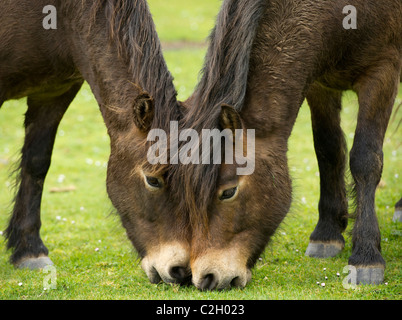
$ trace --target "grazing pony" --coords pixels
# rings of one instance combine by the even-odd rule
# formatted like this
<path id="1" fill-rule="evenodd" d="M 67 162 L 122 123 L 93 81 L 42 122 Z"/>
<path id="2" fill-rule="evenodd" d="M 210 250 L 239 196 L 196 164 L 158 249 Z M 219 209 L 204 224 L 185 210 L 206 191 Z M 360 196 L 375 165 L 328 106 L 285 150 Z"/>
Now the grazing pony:
<path id="1" fill-rule="evenodd" d="M 184 164 L 171 167 L 164 180 L 182 201 L 180 205 L 190 216 L 192 238 L 190 264 L 194 286 L 201 289 L 221 289 L 233 286 L 244 287 L 251 279 L 251 269 L 288 211 L 291 203 L 291 185 L 287 161 L 288 141 L 302 102 L 307 99 L 311 112 L 314 142 L 320 173 L 319 221 L 311 236 L 306 255 L 313 257 L 333 257 L 344 248 L 344 232 L 348 223 L 348 202 L 345 184 L 345 172 L 347 149 L 340 123 L 342 91 L 352 90 L 358 94 L 359 109 L 353 146 L 350 152 L 350 169 L 354 182 L 355 206 L 353 236 L 353 250 L 348 263 L 357 269 L 357 283 L 377 284 L 383 282 L 385 262 L 381 254 L 380 235 L 374 204 L 376 186 L 380 180 L 383 164 L 383 140 L 399 86 L 402 61 L 402 2 L 398 0 L 381 0 L 377 1 L 357 0 L 322 1 L 318 0 L 225 0 L 212 33 L 201 79 L 193 94 L 187 101 L 188 109 L 180 126 L 201 132 L 205 129 L 255 129 L 255 156 L 255 170 L 254 174 L 247 176 L 236 175 L 237 164 Z M 357 28 L 352 21 L 357 18 Z"/>
<path id="2" fill-rule="evenodd" d="M 5 233 L 7 248 L 12 251 L 11 261 L 16 267 L 42 268 L 52 263 L 48 256 L 48 251 L 40 237 L 40 211 L 44 180 L 48 171 L 57 128 L 66 110 L 76 95 L 84 81 L 88 82 L 99 106 L 110 137 L 111 151 L 107 175 L 107 189 L 110 199 L 120 215 L 128 236 L 143 259 L 143 267 L 154 282 L 161 278 L 167 282 L 175 282 L 189 276 L 186 268 L 189 260 L 186 218 L 170 208 L 176 204 L 167 197 L 158 193 L 159 181 L 147 177 L 141 168 L 147 154 L 146 141 L 146 131 L 153 127 L 164 129 L 171 121 L 180 119 L 180 108 L 176 98 L 177 93 L 163 57 L 160 43 L 146 1 L 110 0 L 3 0 L 0 4 L 0 107 L 5 100 L 27 97 L 28 109 L 25 116 L 25 137 L 19 170 L 19 186 L 12 215 Z M 156 272 L 158 278 L 150 276 Z"/>

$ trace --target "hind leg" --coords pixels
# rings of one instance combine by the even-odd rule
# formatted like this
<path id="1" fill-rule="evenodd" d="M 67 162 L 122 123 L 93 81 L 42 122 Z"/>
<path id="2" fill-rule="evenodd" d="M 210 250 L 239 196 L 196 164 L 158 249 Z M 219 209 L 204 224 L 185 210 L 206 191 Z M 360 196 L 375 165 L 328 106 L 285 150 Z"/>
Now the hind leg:
<path id="1" fill-rule="evenodd" d="M 11 261 L 16 267 L 27 267 L 33 269 L 42 268 L 52 263 L 48 256 L 48 251 L 40 237 L 40 229 L 41 225 L 40 212 L 43 184 L 50 165 L 52 151 L 58 126 L 65 112 L 81 86 L 81 84 L 75 84 L 67 92 L 60 96 L 50 98 L 28 97 L 28 108 L 25 118 L 25 138 L 20 165 L 19 188 L 15 199 L 15 203 L 9 225 L 5 233 L 7 241 L 7 248 L 12 250 Z"/>
<path id="2" fill-rule="evenodd" d="M 400 61 L 399 57 L 394 61 L 389 58 L 381 64 L 366 71 L 366 76 L 358 81 L 356 88 L 359 98 L 359 111 L 354 143 L 350 155 L 350 168 L 355 183 L 356 203 L 355 221 L 352 235 L 353 251 L 348 263 L 357 269 L 357 284 L 380 284 L 384 278 L 385 262 L 381 254 L 381 239 L 379 227 L 375 211 L 375 191 L 381 177 L 383 165 L 383 154 L 382 149 L 385 134 L 398 88 L 399 80 Z"/>
<path id="3" fill-rule="evenodd" d="M 311 86 L 307 95 L 307 99 L 311 110 L 314 144 L 320 172 L 320 198 L 318 207 L 319 215 L 319 219 L 316 227 L 310 238 L 310 242 L 306 252 L 307 256 L 323 258 L 332 257 L 338 254 L 344 248 L 344 239 L 342 235 L 347 226 L 348 208 L 345 187 L 344 176 L 346 157 L 346 144 L 340 124 L 341 98 L 342 92 L 325 88 L 316 83 Z"/>
<path id="4" fill-rule="evenodd" d="M 397 203 L 395 206 L 395 211 L 393 219 L 394 222 L 402 222 L 402 197 Z"/>

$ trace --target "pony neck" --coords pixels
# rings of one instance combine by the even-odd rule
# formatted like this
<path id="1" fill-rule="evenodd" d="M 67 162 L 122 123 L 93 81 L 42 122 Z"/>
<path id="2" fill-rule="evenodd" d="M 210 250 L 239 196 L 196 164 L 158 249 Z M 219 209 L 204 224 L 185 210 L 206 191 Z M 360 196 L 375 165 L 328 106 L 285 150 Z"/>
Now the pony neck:
<path id="1" fill-rule="evenodd" d="M 176 92 L 173 84 L 173 80 L 163 56 L 160 42 L 146 0 L 130 1 L 107 1 L 97 0 L 84 2 L 78 0 L 71 4 L 64 5 L 66 9 L 70 11 L 71 22 L 79 25 L 72 27 L 74 45 L 80 49 L 76 55 L 75 59 L 79 68 L 85 79 L 89 84 L 101 108 L 108 107 L 126 109 L 130 108 L 137 95 L 146 92 L 154 99 L 156 116 L 166 110 L 177 107 Z M 73 14 L 77 15 L 77 8 L 81 8 L 82 14 L 80 18 L 76 19 Z"/>

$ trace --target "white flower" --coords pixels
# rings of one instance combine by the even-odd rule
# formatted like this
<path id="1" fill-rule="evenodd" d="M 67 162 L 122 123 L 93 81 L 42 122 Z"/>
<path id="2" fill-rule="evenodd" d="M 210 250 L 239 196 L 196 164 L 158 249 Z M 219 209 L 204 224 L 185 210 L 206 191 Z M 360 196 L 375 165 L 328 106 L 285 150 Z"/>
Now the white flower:
<path id="1" fill-rule="evenodd" d="M 65 175 L 61 174 L 60 174 L 57 180 L 59 184 L 60 183 L 63 183 L 65 179 Z"/>

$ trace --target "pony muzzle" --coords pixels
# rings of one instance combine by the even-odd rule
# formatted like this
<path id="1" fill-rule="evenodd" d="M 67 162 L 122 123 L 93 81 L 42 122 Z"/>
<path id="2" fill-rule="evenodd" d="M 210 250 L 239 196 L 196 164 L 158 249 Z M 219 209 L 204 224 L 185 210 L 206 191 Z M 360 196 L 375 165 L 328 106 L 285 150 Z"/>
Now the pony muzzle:
<path id="1" fill-rule="evenodd" d="M 156 248 L 151 249 L 147 255 L 142 260 L 141 266 L 147 275 L 151 283 L 157 284 L 162 281 L 166 283 L 184 283 L 190 281 L 191 277 L 191 271 L 189 265 L 190 258 L 189 249 L 184 245 L 180 243 L 170 243 L 157 246 Z"/>
<path id="2" fill-rule="evenodd" d="M 202 256 L 198 257 L 191 263 L 192 279 L 193 284 L 200 290 L 220 290 L 233 287 L 244 288 L 251 280 L 252 275 L 250 270 L 246 265 L 246 260 L 243 255 L 242 255 L 234 249 L 221 249 L 219 250 L 207 250 Z"/>

